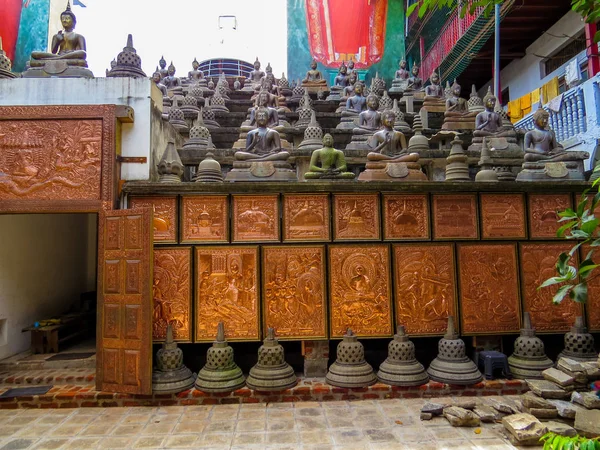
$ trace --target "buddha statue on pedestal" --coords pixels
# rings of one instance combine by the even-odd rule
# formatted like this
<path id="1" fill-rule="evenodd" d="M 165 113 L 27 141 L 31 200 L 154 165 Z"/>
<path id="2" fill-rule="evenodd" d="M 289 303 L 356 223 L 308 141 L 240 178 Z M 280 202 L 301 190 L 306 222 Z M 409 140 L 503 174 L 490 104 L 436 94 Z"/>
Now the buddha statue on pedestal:
<path id="1" fill-rule="evenodd" d="M 353 128 L 353 134 L 351 142 L 347 145 L 346 150 L 368 150 L 369 148 L 367 141 L 381 126 L 381 114 L 378 110 L 379 106 L 379 99 L 377 95 L 373 94 L 369 94 L 367 98 L 367 110 L 360 112 L 358 119 L 358 126 Z"/>
<path id="2" fill-rule="evenodd" d="M 445 112 L 446 109 L 445 102 L 444 90 L 440 84 L 440 79 L 438 74 L 434 71 L 429 78 L 430 84 L 425 87 L 425 94 L 424 98 L 423 107 L 427 112 Z"/>
<path id="3" fill-rule="evenodd" d="M 409 94 L 413 94 L 416 92 L 423 92 L 423 80 L 419 77 L 419 73 L 420 67 L 416 64 L 414 64 L 411 70 L 411 74 L 408 80 L 408 84 L 406 90 L 405 88 L 405 93 Z"/>
<path id="4" fill-rule="evenodd" d="M 166 86 L 162 83 L 161 76 L 160 71 L 159 73 L 158 67 L 155 72 L 153 74 L 151 79 L 162 93 L 163 97 L 167 97 L 167 95 L 168 95 Z M 170 106 L 170 101 L 169 104 Z"/>
<path id="5" fill-rule="evenodd" d="M 263 109 L 267 111 L 268 115 L 268 120 L 267 127 L 275 127 L 279 125 L 279 120 L 278 113 L 276 108 L 270 106 L 273 101 L 269 92 L 265 90 L 261 90 L 258 94 L 255 100 L 255 105 L 250 111 L 249 126 L 253 128 L 257 126 L 256 123 L 256 113 L 259 109 Z"/>
<path id="6" fill-rule="evenodd" d="M 164 60 L 164 56 L 161 56 L 161 58 L 159 61 L 159 67 L 160 67 L 159 71 L 162 79 L 168 75 L 168 72 L 166 64 L 167 64 L 165 58 Z"/>
<path id="7" fill-rule="evenodd" d="M 450 97 L 446 101 L 446 111 L 444 115 L 444 123 L 441 128 L 444 130 L 471 130 L 475 128 L 475 123 L 476 113 L 469 111 L 467 99 L 460 97 L 461 87 L 455 79 L 453 86 L 452 84 Z"/>
<path id="8" fill-rule="evenodd" d="M 48 77 L 52 76 L 63 77 L 74 77 L 93 78 L 93 73 L 89 70 L 86 59 L 87 55 L 86 50 L 86 42 L 84 37 L 74 31 L 76 20 L 75 14 L 71 10 L 70 2 L 68 0 L 66 8 L 61 14 L 60 18 L 63 29 L 58 31 L 52 38 L 51 47 L 51 53 L 40 51 L 35 51 L 31 53 L 28 70 L 23 73 L 23 77 Z"/>
<path id="9" fill-rule="evenodd" d="M 407 88 L 410 74 L 407 69 L 407 63 L 404 59 L 399 62 L 399 69 L 395 73 L 394 78 L 392 82 L 392 86 L 389 91 L 392 94 L 404 92 Z"/>
<path id="10" fill-rule="evenodd" d="M 340 124 L 338 124 L 336 128 L 341 129 L 353 129 L 356 125 L 355 120 L 358 120 L 360 113 L 365 110 L 367 101 L 363 95 L 363 87 L 362 83 L 358 82 L 354 84 L 354 95 L 347 99 L 345 108 L 342 112 L 342 116 Z"/>
<path id="11" fill-rule="evenodd" d="M 327 83 L 321 72 L 317 68 L 317 63 L 314 59 L 311 63 L 311 69 L 307 72 L 305 78 L 301 81 L 301 86 L 310 93 L 316 93 L 320 90 L 328 91 Z"/>
<path id="12" fill-rule="evenodd" d="M 195 57 L 192 63 L 192 70 L 188 72 L 188 80 L 190 84 L 200 84 L 206 87 L 208 83 L 204 77 L 203 71 L 199 69 L 199 63 Z"/>
<path id="13" fill-rule="evenodd" d="M 181 87 L 181 82 L 179 78 L 175 76 L 176 70 L 176 69 L 172 62 L 171 62 L 168 68 L 167 74 L 168 75 L 163 78 L 162 83 L 168 88 L 166 89 L 171 89 Z"/>
<path id="14" fill-rule="evenodd" d="M 259 87 L 261 80 L 265 75 L 265 71 L 260 70 L 261 64 L 257 57 L 254 63 L 254 69 L 250 72 L 248 77 L 245 81 L 242 91 L 249 92 L 254 91 L 258 85 Z"/>
<path id="15" fill-rule="evenodd" d="M 323 138 L 323 148 L 313 151 L 310 162 L 309 171 L 304 175 L 304 179 L 354 179 L 355 174 L 347 171 L 347 167 L 344 154 L 341 150 L 337 150 L 333 148 L 333 138 L 330 134 L 326 134 Z"/>
<path id="16" fill-rule="evenodd" d="M 338 75 L 335 77 L 334 82 L 330 89 L 330 94 L 326 100 L 329 101 L 338 101 L 341 99 L 341 95 L 344 88 L 348 86 L 349 80 L 347 73 L 347 67 L 343 62 L 339 69 Z"/>

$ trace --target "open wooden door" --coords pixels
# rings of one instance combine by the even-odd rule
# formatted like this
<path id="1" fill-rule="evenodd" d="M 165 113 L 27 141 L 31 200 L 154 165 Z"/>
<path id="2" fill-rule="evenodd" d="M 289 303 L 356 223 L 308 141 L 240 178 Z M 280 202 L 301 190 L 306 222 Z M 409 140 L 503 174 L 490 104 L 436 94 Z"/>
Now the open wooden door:
<path id="1" fill-rule="evenodd" d="M 147 207 L 133 210 L 102 211 L 99 217 L 98 250 L 97 363 L 97 390 L 136 394 L 152 394 L 152 279 L 153 243 L 152 210 Z"/>

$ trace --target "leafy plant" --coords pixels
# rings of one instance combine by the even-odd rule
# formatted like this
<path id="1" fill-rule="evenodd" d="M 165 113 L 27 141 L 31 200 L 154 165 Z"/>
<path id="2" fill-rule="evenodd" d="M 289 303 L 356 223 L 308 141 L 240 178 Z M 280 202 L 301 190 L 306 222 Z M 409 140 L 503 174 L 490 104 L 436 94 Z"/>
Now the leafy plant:
<path id="1" fill-rule="evenodd" d="M 552 432 L 548 432 L 539 439 L 544 442 L 543 450 L 600 450 L 600 442 L 598 438 L 589 439 L 578 435 L 573 437 L 560 436 Z"/>

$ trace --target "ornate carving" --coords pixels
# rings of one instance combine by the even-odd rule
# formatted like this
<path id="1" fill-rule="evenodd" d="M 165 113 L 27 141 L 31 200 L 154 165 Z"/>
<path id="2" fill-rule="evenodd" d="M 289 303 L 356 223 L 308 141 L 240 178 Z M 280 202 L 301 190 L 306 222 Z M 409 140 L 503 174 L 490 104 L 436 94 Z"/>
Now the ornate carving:
<path id="1" fill-rule="evenodd" d="M 421 245 L 393 245 L 394 252 L 396 323 L 402 323 L 410 335 L 442 335 L 446 331 L 448 315 L 456 315 L 456 297 L 453 246 L 449 244 Z"/>
<path id="2" fill-rule="evenodd" d="M 279 212 L 278 195 L 254 195 L 250 196 L 242 195 L 233 195 L 233 242 L 279 241 Z"/>
<path id="3" fill-rule="evenodd" d="M 131 197 L 130 202 L 130 208 L 148 207 L 153 210 L 153 218 L 154 242 L 175 243 L 177 242 L 176 232 L 177 228 L 177 197 L 165 197 L 141 196 L 139 197 Z"/>
<path id="4" fill-rule="evenodd" d="M 334 240 L 380 240 L 379 196 L 375 194 L 360 195 L 354 194 L 342 194 L 338 195 L 334 195 Z"/>
<path id="5" fill-rule="evenodd" d="M 517 332 L 520 328 L 520 308 L 517 278 L 517 265 L 515 244 L 488 244 L 484 245 L 468 244 L 462 244 L 458 247 L 461 294 L 460 304 L 461 312 L 461 327 L 463 334 L 487 334 Z"/>
<path id="6" fill-rule="evenodd" d="M 257 263 L 258 247 L 203 247 L 196 247 L 196 306 L 195 341 L 212 341 L 214 337 L 214 332 L 219 322 L 223 321 L 227 332 L 228 340 L 260 340 L 259 326 L 258 299 L 258 267 Z"/>
<path id="7" fill-rule="evenodd" d="M 481 194 L 482 238 L 526 238 L 525 211 L 523 194 Z"/>
<path id="8" fill-rule="evenodd" d="M 388 246 L 384 245 L 346 245 L 329 247 L 331 337 L 342 337 L 349 327 L 360 336 L 373 336 L 388 337 L 392 335 L 390 294 Z"/>
<path id="9" fill-rule="evenodd" d="M 283 197 L 284 211 L 283 215 L 284 221 L 284 241 L 326 241 L 330 240 L 330 231 L 329 222 L 330 214 L 329 199 L 327 194 L 305 195 L 298 195 L 290 194 Z M 277 329 L 278 335 L 281 332 Z"/>
<path id="10" fill-rule="evenodd" d="M 429 224 L 429 208 L 427 195 L 384 195 L 383 201 L 384 211 L 384 238 L 389 240 L 400 239 L 404 240 L 421 239 L 430 239 Z M 409 334 L 414 334 L 410 329 Z"/>
<path id="11" fill-rule="evenodd" d="M 178 341 L 191 341 L 191 247 L 177 247 L 175 248 L 158 248 L 154 250 L 153 297 L 154 301 L 153 312 L 153 340 L 158 341 L 166 340 L 167 324 L 172 323 L 174 339 Z"/>
<path id="12" fill-rule="evenodd" d="M 558 220 L 559 218 L 557 212 L 568 208 L 572 207 L 572 203 L 570 194 L 529 194 L 529 212 L 528 216 L 529 220 L 530 234 L 530 238 L 556 238 L 556 232 L 559 227 Z"/>
<path id="13" fill-rule="evenodd" d="M 469 194 L 459 194 L 455 195 L 433 195 L 433 212 L 434 239 L 477 239 L 478 235 L 477 224 L 477 204 L 475 195 Z"/>
<path id="14" fill-rule="evenodd" d="M 184 196 L 182 199 L 182 243 L 211 242 L 228 242 L 228 233 L 229 211 L 228 207 L 227 196 Z"/>
<path id="15" fill-rule="evenodd" d="M 537 289 L 546 279 L 557 275 L 555 268 L 556 262 L 560 253 L 569 251 L 572 246 L 568 243 L 544 243 L 537 244 L 523 243 L 520 248 L 520 258 L 522 275 L 523 299 L 523 309 L 530 312 L 532 325 L 539 332 L 563 332 L 569 330 L 577 315 L 581 315 L 581 307 L 568 299 L 557 305 L 553 304 L 552 297 L 559 285 L 547 288 Z"/>
<path id="16" fill-rule="evenodd" d="M 300 247 L 286 246 L 284 247 L 263 247 L 263 305 L 264 325 L 265 329 L 272 327 L 276 329 L 279 338 L 290 339 L 321 338 L 327 338 L 326 321 L 324 258 L 324 246 Z"/>
<path id="17" fill-rule="evenodd" d="M 600 278 L 596 276 L 598 269 L 588 278 L 588 299 L 586 305 L 587 321 L 589 332 L 600 332 Z M 583 261 L 590 250 L 589 244 L 581 247 L 581 257 Z M 598 253 L 596 252 L 593 258 L 595 263 L 598 258 Z"/>

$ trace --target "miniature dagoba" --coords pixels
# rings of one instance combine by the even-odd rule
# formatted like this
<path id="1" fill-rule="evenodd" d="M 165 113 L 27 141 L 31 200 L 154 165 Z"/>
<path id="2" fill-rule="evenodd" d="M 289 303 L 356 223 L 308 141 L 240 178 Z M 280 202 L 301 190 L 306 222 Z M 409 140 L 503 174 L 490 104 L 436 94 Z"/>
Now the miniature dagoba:
<path id="1" fill-rule="evenodd" d="M 408 85 L 408 81 L 410 74 L 407 68 L 407 63 L 404 59 L 399 62 L 399 69 L 395 73 L 394 78 L 392 82 L 392 86 L 389 91 L 390 93 L 395 94 L 401 94 L 407 89 Z"/>
<path id="2" fill-rule="evenodd" d="M 368 143 L 369 138 L 373 136 L 377 130 L 379 130 L 381 126 L 381 114 L 378 110 L 379 104 L 379 98 L 374 94 L 370 94 L 367 98 L 367 110 L 359 113 L 358 118 L 358 126 L 353 127 L 353 134 L 351 142 L 346 146 L 346 150 L 369 150 L 372 148 Z M 350 102 L 351 98 L 347 101 Z"/>
<path id="3" fill-rule="evenodd" d="M 308 126 L 304 132 L 304 137 L 302 141 L 298 146 L 298 151 L 304 152 L 316 150 L 322 147 L 323 132 L 319 124 L 316 119 L 316 113 L 313 111 L 311 111 L 311 120 Z"/>
<path id="4" fill-rule="evenodd" d="M 203 71 L 199 69 L 199 63 L 195 57 L 192 63 L 192 70 L 188 72 L 188 80 L 191 85 L 197 84 L 204 87 L 207 87 L 207 82 L 204 76 Z"/>
<path id="5" fill-rule="evenodd" d="M 398 105 L 398 100 L 394 98 L 392 109 L 390 109 L 394 112 L 396 119 L 394 125 L 394 130 L 404 133 L 404 134 L 411 133 L 411 128 L 404 118 L 404 113 L 400 109 Z"/>
<path id="6" fill-rule="evenodd" d="M 116 59 L 114 57 L 113 59 L 110 63 L 110 70 L 108 69 L 107 68 L 105 72 L 106 74 L 107 77 L 111 70 L 112 70 L 116 67 L 117 63 Z"/>
<path id="7" fill-rule="evenodd" d="M 187 123 L 185 119 L 184 113 L 179 107 L 177 98 L 173 98 L 171 106 L 169 110 L 168 120 L 171 125 L 176 129 L 181 132 L 188 132 L 189 128 Z"/>
<path id="8" fill-rule="evenodd" d="M 188 92 L 181 102 L 180 108 L 184 115 L 185 119 L 193 119 L 197 117 L 200 110 L 198 106 L 198 101 L 197 97 L 193 95 L 188 90 Z"/>
<path id="9" fill-rule="evenodd" d="M 281 77 L 277 82 L 279 88 L 280 94 L 286 98 L 291 97 L 292 93 L 292 89 L 290 87 L 288 80 L 285 76 L 285 72 L 284 74 L 283 72 Z"/>
<path id="10" fill-rule="evenodd" d="M 485 109 L 483 100 L 479 96 L 477 92 L 474 84 L 473 83 L 471 92 L 470 97 L 467 103 L 468 105 L 468 110 L 477 114 L 484 111 Z M 488 93 L 491 93 L 491 87 L 488 87 Z"/>
<path id="11" fill-rule="evenodd" d="M 257 128 L 247 133 L 245 150 L 238 150 L 234 155 L 235 160 L 231 171 L 227 173 L 226 181 L 297 181 L 297 176 L 288 162 L 289 152 L 282 149 L 280 136 L 276 130 L 267 128 L 269 114 L 266 108 L 261 108 L 255 113 Z"/>
<path id="12" fill-rule="evenodd" d="M 159 61 L 159 65 L 160 69 L 159 70 L 161 77 L 161 79 L 165 78 L 168 74 L 168 70 L 166 64 L 167 64 L 165 58 L 164 60 L 164 56 L 161 56 L 161 58 Z"/>
<path id="13" fill-rule="evenodd" d="M 245 384 L 245 379 L 241 370 L 234 361 L 234 351 L 225 339 L 223 322 L 219 322 L 218 326 L 216 339 L 207 352 L 206 364 L 199 372 L 195 384 L 196 389 L 207 392 L 214 392 L 216 393 L 233 391 L 242 388 Z"/>
<path id="14" fill-rule="evenodd" d="M 484 142 L 483 147 L 481 151 L 481 156 L 478 164 L 480 168 L 475 177 L 475 181 L 480 182 L 499 182 L 498 176 L 496 172 L 493 168 L 493 161 L 490 156 L 490 152 L 484 137 Z"/>
<path id="15" fill-rule="evenodd" d="M 245 80 L 244 85 L 241 91 L 244 92 L 252 92 L 260 87 L 261 80 L 265 75 L 264 71 L 260 70 L 261 64 L 257 57 L 254 63 L 254 68 L 249 74 L 248 78 Z"/>
<path id="16" fill-rule="evenodd" d="M 383 129 L 375 133 L 368 141 L 368 146 L 372 151 L 367 154 L 366 170 L 360 174 L 358 179 L 362 181 L 427 181 L 426 175 L 420 170 L 419 157 L 418 153 L 408 153 L 406 139 L 403 133 L 393 130 L 393 126 L 395 122 L 395 115 L 393 111 L 388 110 L 383 113 L 382 117 Z"/>
<path id="17" fill-rule="evenodd" d="M 34 77 L 71 77 L 94 78 L 93 74 L 88 68 L 86 59 L 87 55 L 86 50 L 86 42 L 83 36 L 74 32 L 76 21 L 75 15 L 71 10 L 70 2 L 68 0 L 65 11 L 62 12 L 60 17 L 63 30 L 59 30 L 52 39 L 51 48 L 51 53 L 40 51 L 35 51 L 31 53 L 31 57 L 29 63 L 29 68 L 21 75 L 25 78 Z"/>
<path id="18" fill-rule="evenodd" d="M 154 394 L 165 394 L 178 393 L 193 387 L 195 376 L 183 363 L 183 352 L 173 340 L 173 332 L 171 322 L 167 326 L 167 332 L 166 341 L 158 351 L 156 355 L 156 367 L 152 373 L 152 390 Z"/>
<path id="19" fill-rule="evenodd" d="M 343 89 L 347 86 L 349 82 L 349 78 L 347 75 L 347 67 L 343 62 L 341 66 L 340 66 L 338 75 L 335 77 L 334 82 L 330 89 L 330 94 L 326 100 L 329 101 L 339 101 L 341 98 Z"/>
<path id="20" fill-rule="evenodd" d="M 423 129 L 420 115 L 415 115 L 413 123 L 413 127 L 414 135 L 409 139 L 408 146 L 408 152 L 413 153 L 429 152 L 429 141 L 427 137 L 422 134 L 422 129 Z"/>
<path id="21" fill-rule="evenodd" d="M 197 183 L 223 183 L 223 176 L 221 168 L 219 162 L 214 159 L 213 153 L 209 152 L 204 160 L 199 163 L 194 180 Z"/>
<path id="22" fill-rule="evenodd" d="M 313 179 L 354 179 L 355 174 L 347 171 L 347 167 L 344 154 L 341 150 L 337 150 L 333 148 L 333 138 L 330 134 L 326 134 L 322 140 L 322 148 L 314 151 L 311 156 L 309 170 L 303 177 L 308 180 Z"/>
<path id="23" fill-rule="evenodd" d="M 18 76 L 11 72 L 12 65 L 11 60 L 7 57 L 5 52 L 2 46 L 2 39 L 0 36 L 0 79 L 5 78 L 15 78 Z"/>
<path id="24" fill-rule="evenodd" d="M 211 105 L 212 109 L 216 112 L 227 113 L 230 112 L 225 103 L 225 100 L 222 95 L 219 88 L 217 88 L 214 94 L 211 99 Z"/>
<path id="25" fill-rule="evenodd" d="M 376 72 L 375 77 L 371 80 L 370 93 L 376 94 L 377 96 L 381 96 L 386 87 L 386 84 L 384 79 L 379 77 L 378 72 Z"/>
<path id="26" fill-rule="evenodd" d="M 301 130 L 309 125 L 312 115 L 313 111 L 312 106 L 312 102 L 307 91 L 305 91 L 304 95 L 300 101 L 299 106 L 297 110 L 298 115 L 298 119 L 294 125 L 295 128 Z"/>
<path id="27" fill-rule="evenodd" d="M 429 377 L 426 372 L 422 364 L 417 361 L 415 357 L 415 349 L 414 345 L 406 334 L 404 326 L 399 325 L 398 330 L 393 339 L 388 345 L 388 358 L 380 365 L 377 377 L 381 383 L 397 386 L 417 386 L 425 384 L 429 381 Z"/>
<path id="28" fill-rule="evenodd" d="M 357 336 L 353 333 L 351 329 L 348 329 L 342 340 L 337 347 L 337 356 L 336 360 L 330 367 L 326 376 L 326 382 L 333 386 L 348 388 L 358 388 L 370 386 L 377 381 L 375 374 L 371 365 L 366 362 L 364 355 L 364 346 L 357 340 Z"/>
<path id="29" fill-rule="evenodd" d="M 317 63 L 314 59 L 311 63 L 311 69 L 307 71 L 306 75 L 301 84 L 303 88 L 309 92 L 316 94 L 320 90 L 328 91 L 327 83 L 321 72 L 317 68 Z"/>
<path id="30" fill-rule="evenodd" d="M 451 142 L 452 145 L 449 156 L 445 159 L 447 160 L 445 171 L 445 177 L 446 181 L 470 181 L 468 164 L 467 162 L 468 158 L 464 151 L 462 146 L 463 142 L 458 139 L 456 139 Z"/>
<path id="31" fill-rule="evenodd" d="M 380 97 L 379 102 L 379 106 L 378 111 L 382 112 L 386 110 L 391 110 L 393 107 L 393 101 L 386 91 L 384 91 L 382 96 Z"/>
<path id="32" fill-rule="evenodd" d="M 461 97 L 460 98 L 461 86 L 455 81 L 452 87 L 451 94 L 446 101 L 446 110 L 444 114 L 444 122 L 442 126 L 442 130 L 471 130 L 475 129 L 475 120 L 477 114 L 472 111 L 469 111 L 467 100 Z"/>
<path id="33" fill-rule="evenodd" d="M 439 342 L 438 347 L 438 356 L 431 363 L 427 371 L 430 377 L 434 381 L 455 385 L 470 385 L 478 383 L 483 379 L 482 375 L 473 361 L 466 356 L 465 344 L 455 331 L 454 324 L 454 317 L 449 315 L 447 332 Z"/>
<path id="34" fill-rule="evenodd" d="M 202 153 L 211 149 L 211 135 L 209 129 L 205 125 L 203 121 L 202 114 L 203 112 L 201 107 L 197 114 L 197 119 L 193 126 L 189 132 L 189 137 L 183 145 L 182 150 L 187 151 L 193 151 Z"/>
<path id="35" fill-rule="evenodd" d="M 423 95 L 423 80 L 419 77 L 419 73 L 420 67 L 416 64 L 414 64 L 411 70 L 411 74 L 407 81 L 407 86 L 404 91 L 404 95 L 410 95 L 417 96 L 417 94 Z"/>
<path id="36" fill-rule="evenodd" d="M 203 121 L 206 127 L 210 129 L 220 128 L 220 124 L 216 121 L 214 112 L 212 109 L 209 98 L 205 98 L 205 105 L 202 109 L 202 115 Z"/>
<path id="37" fill-rule="evenodd" d="M 530 313 L 525 311 L 524 316 L 523 327 L 520 332 L 520 336 L 515 341 L 513 354 L 508 358 L 508 362 L 511 373 L 515 378 L 522 379 L 532 378 L 539 379 L 543 378 L 542 372 L 547 369 L 553 366 L 553 362 L 546 356 L 545 351 L 544 344 L 540 338 L 536 337 L 535 330 L 531 325 Z"/>
<path id="38" fill-rule="evenodd" d="M 141 66 L 141 58 L 137 55 L 136 50 L 133 46 L 132 35 L 129 33 L 127 40 L 126 46 L 124 47 L 122 52 L 118 54 L 115 66 L 106 74 L 106 77 L 127 77 L 138 78 L 147 77 Z"/>
<path id="39" fill-rule="evenodd" d="M 595 344 L 593 334 L 588 333 L 583 321 L 583 317 L 577 316 L 574 325 L 569 332 L 565 334 L 564 339 L 565 349 L 559 354 L 558 358 L 563 357 L 583 362 L 590 361 L 594 361 L 599 357 L 595 350 Z"/>
<path id="40" fill-rule="evenodd" d="M 293 369 L 290 365 L 285 362 L 284 350 L 275 337 L 274 328 L 268 328 L 267 336 L 258 351 L 258 361 L 256 365 L 251 368 L 246 383 L 249 388 L 259 391 L 280 391 L 294 387 L 298 381 Z"/>
<path id="41" fill-rule="evenodd" d="M 305 93 L 305 89 L 301 86 L 301 83 L 299 79 L 296 84 L 293 88 L 292 91 L 292 95 L 290 99 L 291 102 L 297 102 L 301 100 Z"/>
<path id="42" fill-rule="evenodd" d="M 164 183 L 174 183 L 172 182 L 180 183 L 183 175 L 184 167 L 173 142 L 169 142 L 166 149 L 157 165 L 159 177 L 159 182 Z"/>
<path id="43" fill-rule="evenodd" d="M 430 113 L 443 113 L 446 109 L 446 102 L 443 89 L 440 84 L 440 79 L 438 74 L 434 71 L 429 78 L 430 84 L 425 87 L 423 104 L 422 108 Z"/>
<path id="44" fill-rule="evenodd" d="M 517 175 L 517 181 L 537 181 L 541 180 L 556 181 L 584 180 L 584 170 L 583 161 L 589 157 L 589 153 L 581 151 L 566 151 L 557 141 L 554 131 L 547 129 L 549 117 L 549 113 L 540 107 L 533 115 L 534 124 L 535 128 L 525 134 L 524 144 L 525 150 L 524 161 L 521 172 Z"/>

